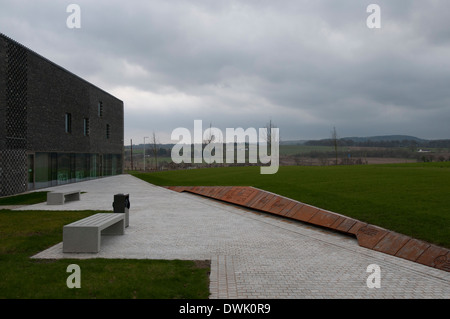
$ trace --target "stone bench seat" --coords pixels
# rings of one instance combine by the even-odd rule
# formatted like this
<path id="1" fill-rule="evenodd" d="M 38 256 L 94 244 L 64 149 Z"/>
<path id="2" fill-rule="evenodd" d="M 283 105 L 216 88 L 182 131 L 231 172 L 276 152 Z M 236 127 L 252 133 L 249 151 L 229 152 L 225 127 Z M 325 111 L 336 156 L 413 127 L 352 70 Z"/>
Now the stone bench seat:
<path id="1" fill-rule="evenodd" d="M 90 216 L 70 224 L 63 226 L 63 253 L 98 253 L 100 250 L 102 235 L 123 235 L 125 231 L 125 213 L 97 213 L 97 214 Z"/>
<path id="2" fill-rule="evenodd" d="M 51 192 L 47 193 L 47 204 L 50 205 L 62 205 L 69 201 L 75 201 L 80 200 L 80 195 L 81 191 L 79 190 L 72 190 L 74 191 L 58 192 Z"/>

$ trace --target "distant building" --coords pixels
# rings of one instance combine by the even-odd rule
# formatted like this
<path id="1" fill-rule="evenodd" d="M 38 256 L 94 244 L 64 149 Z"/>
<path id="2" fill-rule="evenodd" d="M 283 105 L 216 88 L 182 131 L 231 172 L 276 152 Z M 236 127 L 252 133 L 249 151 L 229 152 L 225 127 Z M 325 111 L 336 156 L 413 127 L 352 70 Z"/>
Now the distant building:
<path id="1" fill-rule="evenodd" d="M 41 188 L 82 181 L 90 179 L 123 173 L 124 130 L 124 110 L 122 101 L 43 57 L 4 35 L 0 33 L 0 196 L 10 195 Z"/>

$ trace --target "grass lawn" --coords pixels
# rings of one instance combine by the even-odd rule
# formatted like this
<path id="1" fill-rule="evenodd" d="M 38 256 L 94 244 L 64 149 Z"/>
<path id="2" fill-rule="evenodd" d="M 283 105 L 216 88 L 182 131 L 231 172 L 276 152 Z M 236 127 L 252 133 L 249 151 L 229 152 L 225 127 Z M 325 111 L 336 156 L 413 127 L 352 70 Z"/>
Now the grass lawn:
<path id="1" fill-rule="evenodd" d="M 22 211 L 0 210 L 0 299 L 131 299 L 135 298 L 146 299 L 204 299 L 209 297 L 209 263 L 203 261 L 102 259 L 91 259 L 83 260 L 77 259 L 43 260 L 29 259 L 33 255 L 62 241 L 62 229 L 64 225 L 98 212 L 99 211 Z M 81 288 L 69 289 L 66 284 L 67 278 L 72 274 L 67 272 L 67 267 L 71 264 L 76 264 L 80 266 L 81 272 Z M 35 195 L 30 195 L 14 199 L 14 204 L 22 204 Z"/>
<path id="2" fill-rule="evenodd" d="M 271 175 L 261 175 L 258 167 L 236 167 L 199 169 L 145 173 L 131 172 L 137 177 L 154 184 L 162 186 L 180 185 L 195 186 L 231 185 L 238 186 L 252 186 L 269 191 L 325 209 L 329 210 L 442 246 L 450 248 L 450 162 L 436 163 L 393 164 L 388 165 L 326 166 L 315 167 L 291 166 L 280 167 L 278 173 Z"/>
<path id="3" fill-rule="evenodd" d="M 40 203 L 46 201 L 47 192 L 45 191 L 41 191 L 43 192 L 35 192 L 24 194 L 12 196 L 4 197 L 0 198 L 0 206 L 11 205 L 30 205 Z"/>

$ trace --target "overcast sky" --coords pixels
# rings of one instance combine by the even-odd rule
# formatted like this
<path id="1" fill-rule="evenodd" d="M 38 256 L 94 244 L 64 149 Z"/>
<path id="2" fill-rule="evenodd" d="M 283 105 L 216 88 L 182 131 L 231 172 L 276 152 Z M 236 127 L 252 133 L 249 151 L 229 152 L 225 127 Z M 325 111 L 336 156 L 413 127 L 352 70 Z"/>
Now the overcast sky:
<path id="1" fill-rule="evenodd" d="M 120 1 L 0 0 L 0 31 L 33 50 L 122 100 L 125 108 L 125 143 L 143 144 L 143 137 L 155 133 L 161 142 L 170 142 L 170 135 L 175 128 L 184 127 L 193 132 L 194 120 L 202 120 L 205 129 L 211 124 L 225 132 L 225 128 L 262 128 L 271 120 L 279 128 L 281 140 L 328 138 L 334 126 L 340 137 L 403 134 L 432 139 L 450 138 L 450 0 L 398 0 L 394 1 L 316 0 L 136 0 Z M 365 11 L 370 3 L 379 4 L 381 11 L 381 28 L 369 29 L 366 22 L 370 14 Z M 79 4 L 81 28 L 68 29 L 66 7 L 72 3 Z"/>

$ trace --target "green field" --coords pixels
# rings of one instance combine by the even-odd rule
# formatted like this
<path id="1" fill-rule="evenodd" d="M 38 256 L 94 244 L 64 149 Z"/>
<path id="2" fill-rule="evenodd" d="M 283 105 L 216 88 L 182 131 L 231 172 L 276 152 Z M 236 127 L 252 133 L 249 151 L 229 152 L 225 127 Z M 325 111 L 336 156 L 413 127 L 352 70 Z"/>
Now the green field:
<path id="1" fill-rule="evenodd" d="M 258 167 L 235 167 L 198 169 L 145 173 L 132 172 L 133 175 L 151 183 L 162 186 L 178 185 L 183 186 L 211 186 L 215 185 L 252 186 L 279 194 L 296 200 L 351 217 L 419 239 L 450 248 L 450 162 L 441 162 L 437 163 L 425 163 L 378 165 L 326 166 L 309 167 L 297 166 L 282 166 L 275 175 L 261 175 Z"/>
<path id="2" fill-rule="evenodd" d="M 44 192 L 31 192 L 31 193 L 12 196 L 4 197 L 0 198 L 0 206 L 11 205 L 30 205 L 46 201 L 47 191 L 42 191 Z"/>

